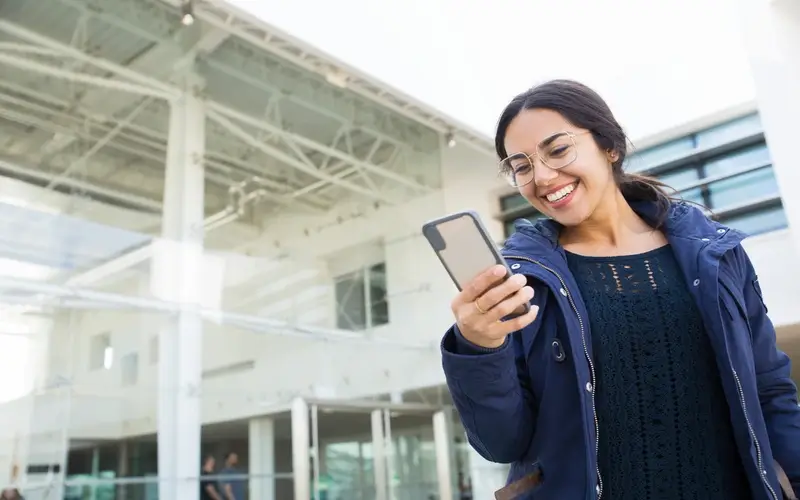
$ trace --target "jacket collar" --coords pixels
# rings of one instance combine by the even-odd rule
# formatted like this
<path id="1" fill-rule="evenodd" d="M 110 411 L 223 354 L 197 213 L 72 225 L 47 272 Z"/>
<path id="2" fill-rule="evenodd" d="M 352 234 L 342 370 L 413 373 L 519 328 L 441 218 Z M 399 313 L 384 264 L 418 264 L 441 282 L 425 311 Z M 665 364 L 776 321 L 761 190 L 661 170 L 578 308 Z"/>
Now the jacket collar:
<path id="1" fill-rule="evenodd" d="M 710 219 L 699 207 L 684 201 L 677 201 L 669 204 L 662 228 L 672 245 L 679 244 L 681 240 L 706 243 L 719 241 L 724 239 L 731 243 L 738 244 L 746 235 Z M 520 253 L 545 256 L 552 252 L 559 251 L 558 236 L 562 226 L 553 220 L 545 219 L 533 223 L 523 218 L 515 222 L 516 233 L 509 238 L 504 247 L 504 253 Z M 655 202 L 643 201 L 629 202 L 633 210 L 649 224 L 655 226 L 658 220 L 659 208 Z"/>

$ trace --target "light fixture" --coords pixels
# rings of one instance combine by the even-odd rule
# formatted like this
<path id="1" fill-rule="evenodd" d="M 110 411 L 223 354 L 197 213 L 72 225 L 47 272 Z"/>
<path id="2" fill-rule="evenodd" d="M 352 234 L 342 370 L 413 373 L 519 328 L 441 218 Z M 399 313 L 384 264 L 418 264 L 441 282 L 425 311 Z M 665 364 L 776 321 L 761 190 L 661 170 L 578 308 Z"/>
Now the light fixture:
<path id="1" fill-rule="evenodd" d="M 185 26 L 191 26 L 195 21 L 193 9 L 193 4 L 192 0 L 187 0 L 182 4 L 181 9 L 181 23 Z"/>
<path id="2" fill-rule="evenodd" d="M 332 70 L 325 74 L 326 81 L 332 85 L 341 88 L 346 88 L 348 85 L 349 79 L 348 75 L 341 71 L 337 70 Z"/>
<path id="3" fill-rule="evenodd" d="M 448 148 L 453 148 L 455 147 L 457 143 L 454 135 L 452 132 L 448 132 L 445 137 L 446 145 L 447 143 Z"/>

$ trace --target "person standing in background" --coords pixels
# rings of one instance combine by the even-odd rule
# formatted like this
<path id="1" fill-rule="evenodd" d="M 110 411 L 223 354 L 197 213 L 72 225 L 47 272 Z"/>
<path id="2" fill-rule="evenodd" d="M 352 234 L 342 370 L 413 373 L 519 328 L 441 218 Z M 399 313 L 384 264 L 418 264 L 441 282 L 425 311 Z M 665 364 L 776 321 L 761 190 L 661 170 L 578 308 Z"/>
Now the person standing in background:
<path id="1" fill-rule="evenodd" d="M 218 473 L 221 477 L 220 485 L 224 500 L 245 500 L 245 481 L 241 479 L 236 479 L 235 477 L 243 474 L 238 468 L 238 455 L 234 452 L 229 452 L 225 458 L 225 467 Z"/>
<path id="2" fill-rule="evenodd" d="M 222 497 L 218 490 L 215 480 L 206 476 L 213 476 L 215 472 L 215 458 L 211 455 L 207 455 L 205 459 L 201 470 L 200 487 L 200 500 L 222 500 Z"/>

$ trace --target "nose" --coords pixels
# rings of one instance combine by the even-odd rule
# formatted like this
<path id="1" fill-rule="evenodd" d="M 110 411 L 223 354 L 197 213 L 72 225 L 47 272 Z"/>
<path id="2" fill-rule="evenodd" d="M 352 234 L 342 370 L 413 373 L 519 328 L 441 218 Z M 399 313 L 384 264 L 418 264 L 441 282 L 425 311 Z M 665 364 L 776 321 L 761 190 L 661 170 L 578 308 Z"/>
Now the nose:
<path id="1" fill-rule="evenodd" d="M 534 182 L 537 187 L 550 185 L 558 176 L 558 171 L 555 170 L 549 167 L 537 158 L 534 161 Z"/>

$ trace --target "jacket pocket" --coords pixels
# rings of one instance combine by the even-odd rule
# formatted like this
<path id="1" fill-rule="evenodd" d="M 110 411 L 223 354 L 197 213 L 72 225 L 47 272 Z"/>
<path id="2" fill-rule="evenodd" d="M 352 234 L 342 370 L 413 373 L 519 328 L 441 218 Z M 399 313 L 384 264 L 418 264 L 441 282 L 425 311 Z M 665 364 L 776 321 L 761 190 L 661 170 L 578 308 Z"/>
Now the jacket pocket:
<path id="1" fill-rule="evenodd" d="M 539 461 L 522 461 L 513 463 L 508 477 L 507 485 L 496 492 L 495 498 L 505 500 L 519 500 L 532 498 L 532 494 L 536 492 L 542 485 L 544 480 L 544 475 L 543 470 Z"/>

